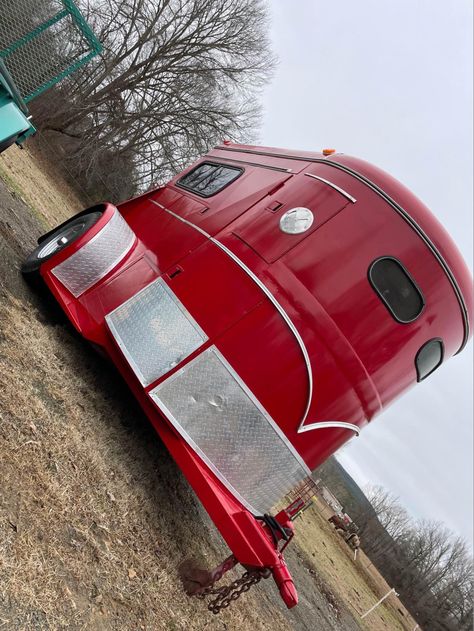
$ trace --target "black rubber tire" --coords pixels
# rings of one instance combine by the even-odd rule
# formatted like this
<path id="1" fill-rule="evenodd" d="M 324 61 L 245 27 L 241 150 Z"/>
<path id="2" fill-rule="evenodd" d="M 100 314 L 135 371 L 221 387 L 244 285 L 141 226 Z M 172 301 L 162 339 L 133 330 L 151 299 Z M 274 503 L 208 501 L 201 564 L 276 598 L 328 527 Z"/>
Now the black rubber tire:
<path id="1" fill-rule="evenodd" d="M 22 265 L 21 271 L 26 280 L 35 280 L 39 275 L 39 269 L 42 264 L 85 233 L 98 221 L 102 214 L 101 212 L 93 212 L 72 219 L 59 227 L 58 229 L 49 234 L 27 258 Z M 40 256 L 47 246 L 56 241 L 54 249 L 48 254 Z M 62 235 L 67 235 L 67 240 L 63 243 L 58 243 Z"/>
<path id="2" fill-rule="evenodd" d="M 17 133 L 15 135 L 8 138 L 0 142 L 0 153 L 4 151 L 8 148 L 13 145 L 18 137 Z"/>

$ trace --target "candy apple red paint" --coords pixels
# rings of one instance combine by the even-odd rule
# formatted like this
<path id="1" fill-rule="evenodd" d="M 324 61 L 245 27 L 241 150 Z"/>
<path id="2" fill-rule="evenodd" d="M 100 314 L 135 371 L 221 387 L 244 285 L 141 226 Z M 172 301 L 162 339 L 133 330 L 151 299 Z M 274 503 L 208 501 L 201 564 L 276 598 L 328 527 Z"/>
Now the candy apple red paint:
<path id="1" fill-rule="evenodd" d="M 82 336 L 108 356 L 121 373 L 228 544 L 236 560 L 247 568 L 269 568 L 288 607 L 296 605 L 298 597 L 280 549 L 293 534 L 293 527 L 285 510 L 270 518 L 273 506 L 325 459 L 355 435 L 394 399 L 430 374 L 465 345 L 472 331 L 472 280 L 456 246 L 428 209 L 400 183 L 367 162 L 330 151 L 315 153 L 239 145 L 225 141 L 164 186 L 116 206 L 106 203 L 88 210 L 41 238 L 38 248 L 24 264 L 25 275 L 39 274 Z"/>

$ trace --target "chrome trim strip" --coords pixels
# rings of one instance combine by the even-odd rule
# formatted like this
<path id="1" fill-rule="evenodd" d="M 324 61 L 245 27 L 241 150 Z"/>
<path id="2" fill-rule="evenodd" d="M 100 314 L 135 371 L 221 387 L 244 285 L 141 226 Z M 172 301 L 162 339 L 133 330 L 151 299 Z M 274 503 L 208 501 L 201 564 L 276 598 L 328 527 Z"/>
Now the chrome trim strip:
<path id="1" fill-rule="evenodd" d="M 346 192 L 346 191 L 335 184 L 324 178 L 308 173 L 304 173 L 304 175 L 309 177 L 320 181 L 326 184 L 332 188 L 337 191 L 348 199 L 354 204 L 357 200 L 353 196 Z"/>
<path id="2" fill-rule="evenodd" d="M 308 415 L 313 395 L 313 384 L 312 369 L 309 354 L 302 338 L 293 322 L 284 309 L 270 291 L 256 275 L 230 250 L 219 241 L 211 237 L 211 241 L 220 248 L 242 268 L 259 287 L 276 308 L 293 334 L 299 346 L 305 362 L 307 370 L 308 384 L 308 396 L 306 405 L 299 428 L 303 425 Z"/>
<path id="3" fill-rule="evenodd" d="M 211 236 L 205 231 L 196 225 L 180 216 L 154 200 L 150 199 L 149 201 L 177 219 L 191 227 L 201 233 L 206 239 L 211 239 Z"/>
<path id="4" fill-rule="evenodd" d="M 154 200 L 149 200 L 153 203 L 169 214 L 182 222 L 198 231 L 223 251 L 242 268 L 264 293 L 278 311 L 293 334 L 300 348 L 307 368 L 308 384 L 308 396 L 306 406 L 298 430 L 302 427 L 307 417 L 311 403 L 313 394 L 313 381 L 311 364 L 308 352 L 302 338 L 293 322 L 284 309 L 270 291 L 264 284 L 245 264 L 240 258 L 219 241 L 194 224 L 181 217 Z"/>
<path id="5" fill-rule="evenodd" d="M 295 156 L 284 154 L 261 151 L 256 150 L 246 149 L 224 146 L 217 146 L 212 149 L 217 150 L 221 150 L 233 152 L 248 153 L 248 154 L 259 155 L 277 158 L 282 158 L 292 160 L 313 162 L 320 161 L 326 163 L 327 159 L 322 159 L 300 156 Z"/>
<path id="6" fill-rule="evenodd" d="M 357 425 L 345 422 L 337 421 L 325 421 L 321 422 L 312 423 L 300 428 L 297 433 L 301 433 L 317 429 L 332 428 L 340 428 L 349 430 L 353 432 L 358 436 L 359 436 L 361 429 Z"/>
<path id="7" fill-rule="evenodd" d="M 234 152 L 246 153 L 271 157 L 325 164 L 343 171 L 354 177 L 370 188 L 376 193 L 385 199 L 392 207 L 417 233 L 431 251 L 444 271 L 450 282 L 459 304 L 463 320 L 464 328 L 464 336 L 461 345 L 456 354 L 462 351 L 468 341 L 470 332 L 468 312 L 464 298 L 459 286 L 450 268 L 429 237 L 410 215 L 396 202 L 377 185 L 364 176 L 348 167 L 326 158 L 315 158 L 299 156 L 292 156 L 275 153 L 245 149 L 241 149 L 223 146 L 217 146 L 216 149 Z"/>

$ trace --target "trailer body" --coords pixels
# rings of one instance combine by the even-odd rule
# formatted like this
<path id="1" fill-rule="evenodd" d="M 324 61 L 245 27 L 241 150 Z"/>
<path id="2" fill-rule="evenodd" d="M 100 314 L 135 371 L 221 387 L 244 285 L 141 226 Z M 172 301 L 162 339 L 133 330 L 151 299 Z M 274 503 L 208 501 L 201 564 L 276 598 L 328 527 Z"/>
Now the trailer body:
<path id="1" fill-rule="evenodd" d="M 274 518 L 268 517 L 276 503 L 328 457 L 354 436 L 399 395 L 426 377 L 464 347 L 472 331 L 472 288 L 470 275 L 454 243 L 428 209 L 400 183 L 367 162 L 340 154 L 300 152 L 223 143 L 165 185 L 115 207 L 108 202 L 87 210 L 43 237 L 23 271 L 37 270 L 79 333 L 115 364 L 227 542 L 237 560 L 247 568 L 270 568 L 288 607 L 295 605 L 298 598 L 281 553 L 281 542 L 293 534 L 289 516 L 283 510 Z M 79 226 L 92 214 L 98 218 L 86 229 Z"/>

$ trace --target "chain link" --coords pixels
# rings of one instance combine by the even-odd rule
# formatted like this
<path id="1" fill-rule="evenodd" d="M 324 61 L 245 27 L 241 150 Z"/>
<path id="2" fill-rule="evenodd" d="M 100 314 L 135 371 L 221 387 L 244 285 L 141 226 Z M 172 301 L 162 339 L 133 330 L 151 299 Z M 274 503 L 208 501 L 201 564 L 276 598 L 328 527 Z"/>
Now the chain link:
<path id="1" fill-rule="evenodd" d="M 100 48 L 99 43 L 88 27 L 78 9 L 73 2 L 64 2 L 60 0 L 0 0 L 1 9 L 0 30 L 0 54 L 15 82 L 22 97 L 28 101 L 75 71 L 89 60 L 91 56 L 98 53 Z"/>
<path id="2" fill-rule="evenodd" d="M 208 603 L 208 610 L 217 615 L 223 609 L 227 608 L 231 603 L 236 600 L 244 593 L 248 591 L 251 587 L 259 582 L 263 578 L 268 577 L 268 571 L 254 570 L 245 572 L 242 577 L 237 579 L 228 585 L 219 587 L 208 586 L 202 592 L 196 595 L 199 599 L 203 599 L 209 595 L 215 595 L 216 597 Z"/>

